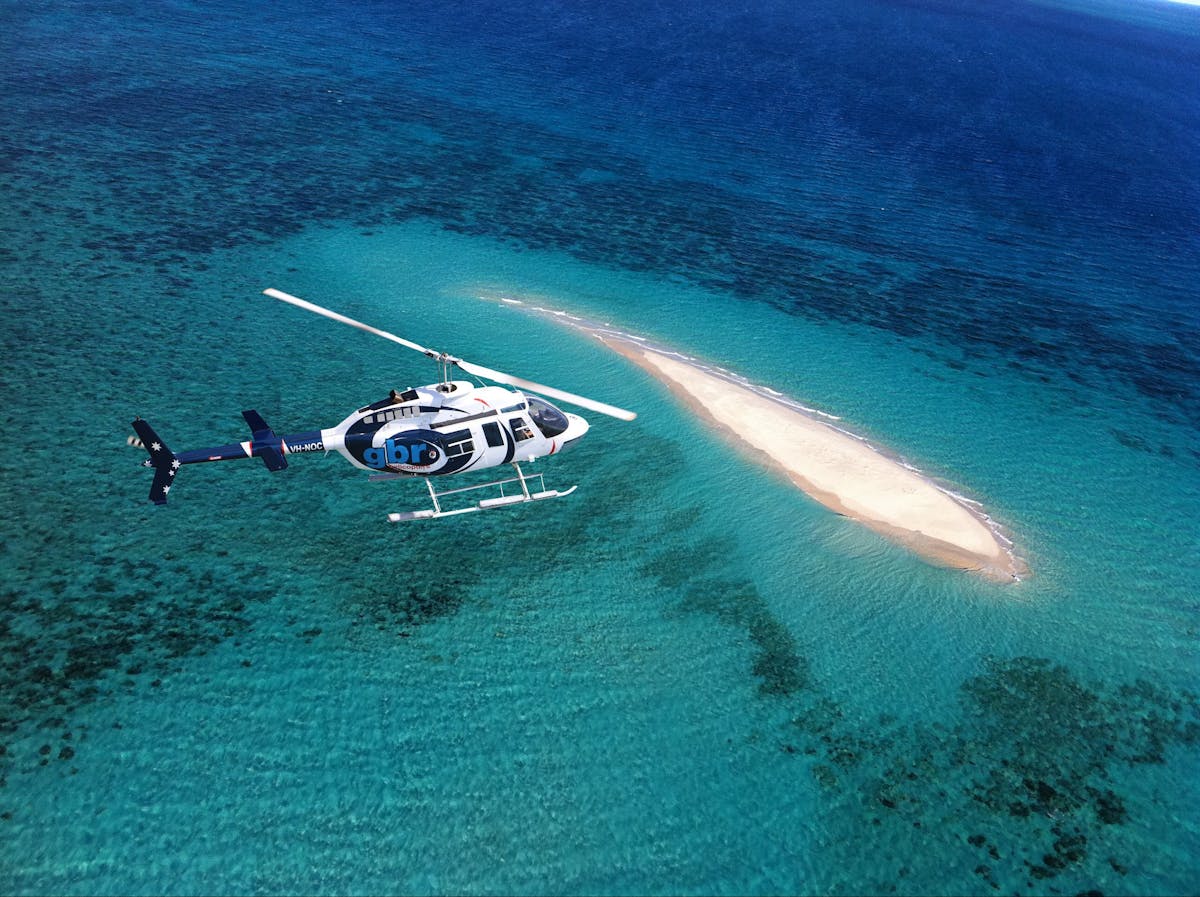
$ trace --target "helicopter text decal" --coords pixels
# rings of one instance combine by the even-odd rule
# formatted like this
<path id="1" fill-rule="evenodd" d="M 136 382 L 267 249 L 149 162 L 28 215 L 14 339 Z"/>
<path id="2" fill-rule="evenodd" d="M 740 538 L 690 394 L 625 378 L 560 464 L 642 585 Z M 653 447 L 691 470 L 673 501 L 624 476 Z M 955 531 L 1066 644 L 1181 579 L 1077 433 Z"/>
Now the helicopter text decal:
<path id="1" fill-rule="evenodd" d="M 429 466 L 437 462 L 441 454 L 437 447 L 423 441 L 400 441 L 394 437 L 387 439 L 383 447 L 364 449 L 362 460 L 368 466 L 375 469 L 383 469 L 389 465 Z"/>

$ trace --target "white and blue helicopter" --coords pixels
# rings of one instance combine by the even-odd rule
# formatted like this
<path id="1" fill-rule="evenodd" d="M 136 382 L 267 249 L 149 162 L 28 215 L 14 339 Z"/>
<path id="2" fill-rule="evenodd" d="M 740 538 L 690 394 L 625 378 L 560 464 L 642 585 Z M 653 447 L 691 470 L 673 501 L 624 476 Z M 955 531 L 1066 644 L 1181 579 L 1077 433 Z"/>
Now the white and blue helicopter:
<path id="1" fill-rule="evenodd" d="M 579 415 L 563 412 L 541 396 L 547 396 L 626 421 L 636 418 L 633 412 L 497 371 L 430 349 L 273 288 L 263 291 L 266 295 L 418 351 L 438 362 L 440 382 L 402 391 L 392 390 L 387 397 L 358 409 L 335 427 L 278 436 L 255 409 L 241 412 L 252 433 L 249 441 L 174 453 L 143 418 L 132 421 L 136 440 L 150 455 L 142 464 L 155 470 L 149 500 L 164 505 L 180 468 L 186 464 L 260 458 L 270 472 L 287 468 L 287 454 L 337 451 L 356 468 L 370 472 L 370 481 L 424 477 L 433 508 L 388 514 L 390 522 L 444 517 L 569 495 L 576 487 L 560 491 L 546 489 L 541 474 L 526 474 L 520 463 L 562 452 L 588 433 L 589 423 Z M 433 478 L 508 464 L 515 468 L 516 477 L 442 491 L 435 490 Z M 500 493 L 461 508 L 443 509 L 441 498 L 491 488 Z M 453 367 L 473 376 L 516 387 L 479 386 L 449 377 Z"/>

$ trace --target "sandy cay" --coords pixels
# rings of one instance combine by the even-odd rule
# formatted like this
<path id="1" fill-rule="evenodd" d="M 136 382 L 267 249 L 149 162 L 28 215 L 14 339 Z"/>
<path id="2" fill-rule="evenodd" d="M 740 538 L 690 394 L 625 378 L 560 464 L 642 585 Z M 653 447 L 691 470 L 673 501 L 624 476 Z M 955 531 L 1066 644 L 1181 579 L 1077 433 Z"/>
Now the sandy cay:
<path id="1" fill-rule="evenodd" d="M 981 512 L 971 508 L 914 471 L 874 450 L 871 446 L 792 407 L 693 364 L 606 333 L 599 338 L 667 384 L 672 391 L 737 442 L 754 450 L 758 458 L 781 472 L 812 498 L 834 511 L 854 519 L 937 564 L 974 571 L 999 581 L 1018 580 L 1026 569 L 988 523 Z"/>

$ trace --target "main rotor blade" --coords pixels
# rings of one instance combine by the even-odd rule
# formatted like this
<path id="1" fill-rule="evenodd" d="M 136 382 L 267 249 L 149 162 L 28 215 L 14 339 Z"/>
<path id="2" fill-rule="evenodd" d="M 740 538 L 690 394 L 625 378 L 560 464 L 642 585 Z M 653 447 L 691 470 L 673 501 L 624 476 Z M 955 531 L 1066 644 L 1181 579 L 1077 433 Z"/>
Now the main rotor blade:
<path id="1" fill-rule="evenodd" d="M 568 392 L 458 359 L 454 363 L 460 368 L 470 374 L 497 382 L 515 386 L 552 398 L 558 399 L 581 407 L 623 420 L 630 421 L 636 418 L 636 413 Z"/>
<path id="2" fill-rule="evenodd" d="M 389 340 L 433 358 L 444 358 L 468 373 L 497 382 L 515 386 L 629 422 L 636 417 L 635 413 L 581 396 L 478 365 L 450 356 L 445 356 L 393 334 L 368 325 L 274 288 L 267 288 L 264 294 L 303 309 Z"/>
<path id="3" fill-rule="evenodd" d="M 438 357 L 439 353 L 385 331 L 373 327 L 307 301 L 273 288 L 264 289 L 264 294 L 301 308 L 381 337 L 434 358 Z"/>

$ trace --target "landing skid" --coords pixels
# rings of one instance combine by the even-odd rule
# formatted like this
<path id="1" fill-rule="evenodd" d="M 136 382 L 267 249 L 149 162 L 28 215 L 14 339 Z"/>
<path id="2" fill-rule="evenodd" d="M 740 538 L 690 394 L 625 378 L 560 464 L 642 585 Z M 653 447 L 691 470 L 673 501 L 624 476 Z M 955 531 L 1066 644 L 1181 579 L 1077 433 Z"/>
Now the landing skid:
<path id="1" fill-rule="evenodd" d="M 518 463 L 512 462 L 518 476 L 476 485 L 442 491 L 435 490 L 430 479 L 425 479 L 433 505 L 431 509 L 392 513 L 387 515 L 388 521 L 393 523 L 453 516 L 566 496 L 574 492 L 577 487 L 573 486 L 565 490 L 546 490 L 542 474 L 525 475 Z M 454 494 L 471 492 L 498 486 L 501 495 L 481 500 L 468 507 L 443 510 L 440 499 Z M 399 475 L 377 474 L 370 477 L 371 482 L 403 477 Z M 505 489 L 505 485 L 519 484 L 520 491 L 508 494 Z M 535 479 L 540 487 L 539 491 L 531 491 L 530 485 Z"/>

